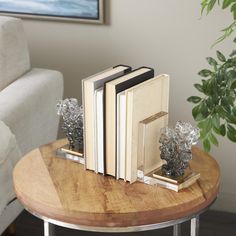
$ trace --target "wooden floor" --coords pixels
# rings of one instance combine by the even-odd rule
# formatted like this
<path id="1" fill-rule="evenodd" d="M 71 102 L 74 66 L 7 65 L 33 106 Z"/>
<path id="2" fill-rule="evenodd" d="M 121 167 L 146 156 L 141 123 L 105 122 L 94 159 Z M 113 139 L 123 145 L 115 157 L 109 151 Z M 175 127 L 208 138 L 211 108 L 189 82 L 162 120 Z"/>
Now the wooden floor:
<path id="1" fill-rule="evenodd" d="M 236 236 L 236 214 L 228 213 L 213 211 L 209 211 L 201 215 L 200 220 L 200 236 Z M 15 223 L 17 228 L 15 236 L 43 236 L 43 222 L 25 211 L 16 219 Z M 78 235 L 83 236 L 99 236 L 105 234 L 96 233 L 66 229 L 56 226 L 56 236 L 74 236 Z M 157 235 L 166 236 L 172 236 L 172 228 L 163 229 L 152 231 L 135 233 L 131 233 L 121 234 L 123 235 L 135 236 L 133 235 L 142 236 L 159 236 Z M 183 223 L 182 226 L 182 236 L 189 236 L 189 223 Z M 115 233 L 108 235 L 115 236 L 119 236 L 120 234 Z"/>

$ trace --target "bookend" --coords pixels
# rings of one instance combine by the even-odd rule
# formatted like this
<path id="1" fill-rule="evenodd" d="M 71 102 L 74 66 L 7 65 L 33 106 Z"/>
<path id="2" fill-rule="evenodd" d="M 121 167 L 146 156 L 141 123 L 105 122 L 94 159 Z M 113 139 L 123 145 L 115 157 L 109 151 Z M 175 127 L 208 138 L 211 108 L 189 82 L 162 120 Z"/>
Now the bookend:
<path id="1" fill-rule="evenodd" d="M 76 162 L 77 162 L 84 165 L 85 164 L 85 160 L 84 156 L 83 151 L 82 149 L 78 151 L 79 150 L 71 148 L 70 149 L 69 144 L 66 145 L 62 147 L 57 149 L 56 152 L 56 156 L 66 159 Z"/>
<path id="2" fill-rule="evenodd" d="M 144 183 L 148 184 L 153 185 L 157 184 L 156 178 L 153 177 L 153 173 L 162 166 L 163 162 L 160 157 L 160 151 L 159 147 L 160 147 L 159 141 L 161 133 L 161 128 L 167 126 L 168 122 L 168 113 L 162 111 L 144 120 L 139 122 L 138 135 L 139 140 L 138 143 L 138 147 L 137 180 Z"/>
<path id="3" fill-rule="evenodd" d="M 165 112 L 159 112 L 153 116 L 148 118 L 144 120 L 139 123 L 139 136 L 138 159 L 137 180 L 146 184 L 153 185 L 158 185 L 168 189 L 173 190 L 177 192 L 182 189 L 188 187 L 194 183 L 200 178 L 200 174 L 193 171 L 188 167 L 185 171 L 183 176 L 179 176 L 171 177 L 167 175 L 163 170 L 162 165 L 166 166 L 166 161 L 162 160 L 160 156 L 160 145 L 159 141 L 161 136 L 161 132 L 162 128 L 166 127 L 168 122 L 168 114 Z M 178 123 L 186 125 L 180 122 Z"/>
<path id="4" fill-rule="evenodd" d="M 57 114 L 62 117 L 63 120 L 61 128 L 65 134 L 68 140 L 68 144 L 64 146 L 57 149 L 56 152 L 56 156 L 57 156 L 77 162 L 81 164 L 85 164 L 85 159 L 83 153 L 83 123 L 84 111 L 83 106 L 81 106 L 76 98 L 67 98 L 64 100 L 60 100 L 57 104 Z"/>

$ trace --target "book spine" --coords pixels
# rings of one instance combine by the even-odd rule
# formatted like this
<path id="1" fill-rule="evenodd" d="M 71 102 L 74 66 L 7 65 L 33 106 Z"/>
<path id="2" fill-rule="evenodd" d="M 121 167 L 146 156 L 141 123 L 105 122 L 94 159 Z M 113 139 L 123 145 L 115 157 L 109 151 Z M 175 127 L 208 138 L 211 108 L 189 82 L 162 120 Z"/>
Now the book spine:
<path id="1" fill-rule="evenodd" d="M 104 132 L 104 174 L 110 174 L 108 173 L 107 172 L 107 159 L 106 148 L 107 138 L 106 131 L 107 115 L 107 108 L 106 99 L 107 99 L 106 95 L 107 93 L 106 84 L 105 82 L 103 89 L 104 90 L 103 97 L 103 102 L 104 100 L 103 107 L 103 119 L 104 123 L 103 127 L 104 131 L 103 134 Z M 128 68 L 123 71 L 123 76 L 129 73 L 132 69 L 131 67 L 125 66 Z M 115 102 L 115 109 L 117 109 L 117 105 Z M 117 77 L 113 79 L 116 79 L 122 76 L 117 76 Z M 116 67 L 120 66 L 121 65 L 117 65 Z M 116 174 L 115 172 L 115 176 L 116 178 Z M 117 92 L 115 95 L 116 96 Z"/>
<path id="2" fill-rule="evenodd" d="M 126 67 L 128 68 L 124 70 L 124 74 L 126 74 L 130 72 L 131 72 L 132 68 L 132 67 L 126 65 L 120 64 L 117 65 L 112 68 L 116 68 L 120 66 Z"/>
<path id="3" fill-rule="evenodd" d="M 83 120 L 83 148 L 84 164 L 84 168 L 86 171 L 86 136 L 85 131 L 86 133 L 85 128 L 85 101 L 84 86 L 84 80 L 82 80 L 82 104 L 84 113 Z"/>
<path id="4" fill-rule="evenodd" d="M 117 85 L 116 84 L 115 90 L 116 88 L 116 94 L 127 89 L 132 87 L 136 85 L 145 81 L 154 77 L 154 71 L 153 69 L 149 69 L 151 70 L 144 73 L 132 78 Z"/>

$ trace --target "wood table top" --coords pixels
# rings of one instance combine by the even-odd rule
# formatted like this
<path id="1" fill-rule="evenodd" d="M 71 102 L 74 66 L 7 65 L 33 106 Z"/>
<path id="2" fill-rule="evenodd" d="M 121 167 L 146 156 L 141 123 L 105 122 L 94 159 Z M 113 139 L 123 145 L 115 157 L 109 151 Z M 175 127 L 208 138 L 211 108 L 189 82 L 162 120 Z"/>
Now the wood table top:
<path id="1" fill-rule="evenodd" d="M 75 225 L 99 227 L 124 227 L 146 225 L 159 223 L 186 217 L 200 211 L 212 203 L 218 194 L 220 173 L 219 167 L 216 161 L 210 156 L 197 148 L 193 148 L 193 160 L 190 161 L 190 166 L 192 170 L 200 172 L 201 176 L 197 182 L 188 188 L 182 190 L 178 193 L 158 186 L 152 186 L 137 182 L 131 184 L 127 183 L 122 180 L 115 180 L 113 177 L 100 175 L 90 171 L 85 171 L 83 165 L 67 160 L 59 158 L 55 156 L 55 150 L 65 144 L 67 140 L 59 140 L 36 149 L 24 156 L 17 164 L 14 169 L 13 176 L 15 191 L 18 198 L 26 209 L 36 214 L 55 220 Z"/>

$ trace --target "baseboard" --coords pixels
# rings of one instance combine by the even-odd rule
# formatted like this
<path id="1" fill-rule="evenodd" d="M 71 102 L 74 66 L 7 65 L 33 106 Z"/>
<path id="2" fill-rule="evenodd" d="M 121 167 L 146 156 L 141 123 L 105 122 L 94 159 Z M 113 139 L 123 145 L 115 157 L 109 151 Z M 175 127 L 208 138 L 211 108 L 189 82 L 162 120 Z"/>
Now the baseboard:
<path id="1" fill-rule="evenodd" d="M 216 201 L 211 208 L 213 210 L 229 212 L 236 213 L 236 193 L 232 193 L 220 192 L 218 196 Z"/>

